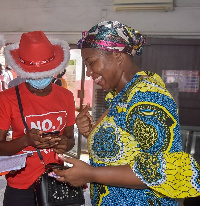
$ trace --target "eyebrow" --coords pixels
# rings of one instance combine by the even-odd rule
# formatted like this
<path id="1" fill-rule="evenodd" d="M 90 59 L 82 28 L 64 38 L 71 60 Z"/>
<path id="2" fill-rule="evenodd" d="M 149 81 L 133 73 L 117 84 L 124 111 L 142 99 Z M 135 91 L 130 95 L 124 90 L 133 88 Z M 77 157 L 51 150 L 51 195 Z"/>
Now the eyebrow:
<path id="1" fill-rule="evenodd" d="M 89 61 L 87 60 L 94 57 L 88 56 L 90 57 L 87 57 L 84 61 L 84 62 Z"/>

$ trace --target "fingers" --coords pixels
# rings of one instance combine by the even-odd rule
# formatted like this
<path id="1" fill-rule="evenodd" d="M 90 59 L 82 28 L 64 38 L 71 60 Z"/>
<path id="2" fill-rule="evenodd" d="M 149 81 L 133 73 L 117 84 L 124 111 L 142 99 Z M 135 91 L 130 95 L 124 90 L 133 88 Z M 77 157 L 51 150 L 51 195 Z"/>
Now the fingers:
<path id="1" fill-rule="evenodd" d="M 43 148 L 51 148 L 57 146 L 59 144 L 60 138 L 45 138 L 45 140 L 42 138 L 41 137 L 42 141 L 41 139 L 40 144 L 38 144 L 38 147 Z"/>
<path id="2" fill-rule="evenodd" d="M 91 121 L 92 123 L 93 121 L 93 119 L 89 112 L 90 106 L 90 105 L 88 102 L 87 105 L 85 105 L 82 111 L 78 114 L 77 118 L 80 118 L 86 115 Z"/>
<path id="3" fill-rule="evenodd" d="M 42 135 L 43 133 L 43 131 L 36 129 L 32 128 L 34 129 L 31 129 L 29 133 L 27 133 L 28 145 L 30 145 L 37 148 L 43 148 L 47 149 L 48 148 L 52 148 L 59 144 L 59 141 L 60 143 L 62 139 L 61 136 L 53 134 L 48 134 L 44 136 Z"/>
<path id="4" fill-rule="evenodd" d="M 95 124 L 94 123 L 94 121 L 92 117 L 89 113 L 88 111 L 86 114 L 86 116 L 87 116 L 89 120 L 91 125 Z"/>
<path id="5" fill-rule="evenodd" d="M 61 138 L 50 138 L 48 142 L 49 142 L 50 145 L 58 145 L 61 140 Z"/>
<path id="6" fill-rule="evenodd" d="M 34 128 L 32 128 L 29 133 L 35 135 L 41 135 L 42 133 L 42 131 Z"/>
<path id="7" fill-rule="evenodd" d="M 78 117 L 81 117 L 85 115 L 85 114 L 89 112 L 90 104 L 89 106 L 89 102 L 88 104 L 84 106 L 83 110 L 78 114 Z"/>
<path id="8" fill-rule="evenodd" d="M 89 137 L 90 131 L 87 132 L 83 133 L 83 134 L 87 140 L 88 135 Z"/>
<path id="9" fill-rule="evenodd" d="M 66 145 L 62 145 L 58 144 L 59 145 L 55 145 L 53 148 L 54 152 L 58 154 L 62 154 L 67 150 L 67 146 Z"/>
<path id="10" fill-rule="evenodd" d="M 58 177 L 60 178 L 56 178 L 56 180 L 61 182 L 65 182 L 65 178 L 63 177 Z"/>
<path id="11" fill-rule="evenodd" d="M 88 136 L 91 130 L 92 126 L 94 122 L 94 121 L 92 117 L 89 112 L 90 104 L 89 106 L 89 102 L 79 114 L 76 119 L 76 123 L 79 130 L 81 134 L 85 135 L 83 136 Z"/>
<path id="12" fill-rule="evenodd" d="M 51 148 L 57 145 L 58 145 L 61 140 L 61 138 L 59 137 L 52 137 L 50 136 L 42 137 L 40 134 L 39 137 L 36 138 L 36 136 L 33 141 L 34 141 L 34 146 L 38 148 Z"/>
<path id="13" fill-rule="evenodd" d="M 41 134 L 39 133 L 41 133 L 40 130 L 32 128 L 26 135 L 25 133 L 25 140 L 28 146 L 32 146 L 35 147 L 36 145 L 36 144 L 40 143 Z"/>
<path id="14" fill-rule="evenodd" d="M 89 176 L 89 171 L 91 166 L 90 166 L 86 163 L 78 159 L 73 158 L 64 156 L 65 155 L 58 155 L 58 157 L 59 157 L 67 163 L 74 165 L 71 168 L 62 170 L 54 169 L 54 172 L 60 177 L 56 180 L 60 181 L 64 181 L 67 182 L 72 185 L 75 186 L 80 186 L 85 184 L 90 181 Z"/>
<path id="15" fill-rule="evenodd" d="M 84 134 L 90 132 L 91 128 L 91 124 L 89 123 L 85 123 L 87 124 L 82 124 L 81 126 L 77 125 L 79 130 L 81 134 Z"/>
<path id="16" fill-rule="evenodd" d="M 81 161 L 74 158 L 64 156 L 66 155 L 59 154 L 58 157 L 62 160 L 68 163 L 73 164 L 74 164 L 78 161 Z"/>
<path id="17" fill-rule="evenodd" d="M 52 144 L 59 143 L 57 142 L 61 141 L 61 138 L 60 137 L 56 137 L 56 138 L 48 136 L 49 137 L 43 137 L 45 138 L 41 137 L 40 140 L 41 143 L 50 142 Z"/>

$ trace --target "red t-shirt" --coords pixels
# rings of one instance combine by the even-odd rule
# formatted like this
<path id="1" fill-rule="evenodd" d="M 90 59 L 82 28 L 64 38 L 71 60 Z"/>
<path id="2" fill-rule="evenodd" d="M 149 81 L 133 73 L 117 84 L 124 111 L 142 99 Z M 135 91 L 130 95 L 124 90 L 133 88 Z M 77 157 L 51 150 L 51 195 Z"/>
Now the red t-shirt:
<path id="1" fill-rule="evenodd" d="M 73 94 L 68 90 L 52 83 L 52 92 L 48 95 L 43 97 L 34 95 L 27 89 L 25 83 L 21 83 L 19 87 L 24 116 L 27 123 L 29 129 L 36 128 L 45 131 L 49 131 L 60 130 L 61 135 L 63 132 L 65 127 L 73 125 L 75 122 L 75 106 Z M 0 129 L 4 130 L 8 130 L 11 125 L 13 132 L 13 139 L 23 136 L 26 132 L 25 128 L 22 121 L 17 100 L 16 92 L 14 87 L 13 87 L 0 93 Z M 13 177 L 7 175 L 7 180 L 10 187 L 21 189 L 26 189 L 33 184 L 36 179 L 44 172 L 44 165 L 40 161 L 39 157 L 34 147 L 30 146 L 23 149 L 20 153 L 29 151 L 33 151 L 33 155 L 27 158 L 26 167 L 19 170 L 17 174 Z M 46 164 L 53 162 L 58 162 L 55 158 L 55 154 L 52 149 L 40 149 Z"/>

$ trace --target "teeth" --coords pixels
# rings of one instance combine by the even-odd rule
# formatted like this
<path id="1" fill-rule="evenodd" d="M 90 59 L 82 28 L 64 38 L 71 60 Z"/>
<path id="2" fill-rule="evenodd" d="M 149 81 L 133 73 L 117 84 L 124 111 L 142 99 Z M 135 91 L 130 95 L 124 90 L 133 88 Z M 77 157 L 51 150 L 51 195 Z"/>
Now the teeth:
<path id="1" fill-rule="evenodd" d="M 103 76 L 100 76 L 93 81 L 97 84 L 101 81 L 102 77 Z"/>

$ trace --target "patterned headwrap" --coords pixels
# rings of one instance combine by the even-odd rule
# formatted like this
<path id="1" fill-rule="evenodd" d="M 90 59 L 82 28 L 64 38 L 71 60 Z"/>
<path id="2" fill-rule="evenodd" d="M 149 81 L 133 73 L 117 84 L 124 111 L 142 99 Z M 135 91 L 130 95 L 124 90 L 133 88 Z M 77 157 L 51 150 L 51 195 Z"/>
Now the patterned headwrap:
<path id="1" fill-rule="evenodd" d="M 80 39 L 77 45 L 79 49 L 84 48 L 96 48 L 103 49 L 108 51 L 112 51 L 126 53 L 130 55 L 134 56 L 135 54 L 140 55 L 142 54 L 143 45 L 145 44 L 145 39 L 143 35 L 142 35 L 137 31 L 117 21 L 104 21 L 92 27 L 88 32 L 84 31 L 83 34 L 82 39 Z"/>

